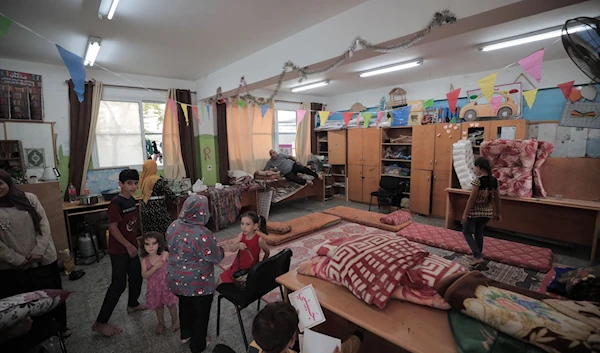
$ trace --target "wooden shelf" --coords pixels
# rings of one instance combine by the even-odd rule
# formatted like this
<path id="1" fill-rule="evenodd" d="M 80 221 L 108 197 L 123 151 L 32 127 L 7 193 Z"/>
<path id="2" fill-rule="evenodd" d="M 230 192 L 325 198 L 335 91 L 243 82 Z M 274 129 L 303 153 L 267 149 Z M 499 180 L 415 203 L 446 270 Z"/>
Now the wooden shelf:
<path id="1" fill-rule="evenodd" d="M 385 174 L 381 174 L 381 176 L 388 176 L 400 178 L 406 179 L 410 179 L 410 176 L 403 176 L 397 175 Z"/>
<path id="2" fill-rule="evenodd" d="M 319 140 L 317 141 L 319 142 L 326 143 L 329 141 L 325 139 L 321 139 Z"/>
<path id="3" fill-rule="evenodd" d="M 347 175 L 343 174 L 331 174 L 332 176 L 337 177 L 344 177 Z"/>
<path id="4" fill-rule="evenodd" d="M 409 195 L 410 197 L 410 192 L 402 192 L 403 195 Z"/>
<path id="5" fill-rule="evenodd" d="M 387 146 L 410 146 L 413 144 L 411 143 L 382 143 L 382 145 Z"/>
<path id="6" fill-rule="evenodd" d="M 411 160 L 397 159 L 382 159 L 382 161 L 387 162 L 398 162 L 411 163 Z"/>

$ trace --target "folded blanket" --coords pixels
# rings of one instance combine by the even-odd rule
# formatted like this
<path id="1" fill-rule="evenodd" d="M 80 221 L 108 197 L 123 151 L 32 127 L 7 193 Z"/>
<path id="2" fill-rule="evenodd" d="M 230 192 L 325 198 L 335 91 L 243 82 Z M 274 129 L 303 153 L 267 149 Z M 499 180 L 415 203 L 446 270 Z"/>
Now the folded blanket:
<path id="1" fill-rule="evenodd" d="M 284 222 L 268 222 L 267 227 L 268 232 L 270 233 L 282 235 L 288 233 L 292 230 L 292 227 Z"/>
<path id="2" fill-rule="evenodd" d="M 506 334 L 532 344 L 547 352 L 556 353 L 586 353 L 593 352 L 595 342 L 600 342 L 600 336 L 594 332 L 597 328 L 562 313 L 545 302 L 549 296 L 492 280 L 476 270 L 468 273 L 461 273 L 450 276 L 438 283 L 436 289 L 452 307 Z"/>

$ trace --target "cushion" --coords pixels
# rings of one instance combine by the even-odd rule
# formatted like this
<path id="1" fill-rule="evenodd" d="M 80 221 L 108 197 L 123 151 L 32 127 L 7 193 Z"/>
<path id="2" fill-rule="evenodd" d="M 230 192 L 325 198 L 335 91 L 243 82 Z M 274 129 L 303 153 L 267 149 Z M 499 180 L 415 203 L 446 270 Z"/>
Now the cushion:
<path id="1" fill-rule="evenodd" d="M 268 222 L 267 225 L 267 229 L 269 233 L 277 234 L 282 235 L 288 233 L 292 230 L 292 227 L 284 222 Z"/>
<path id="2" fill-rule="evenodd" d="M 0 299 L 0 330 L 10 327 L 26 317 L 33 317 L 42 315 L 52 310 L 65 301 L 71 292 L 66 290 L 46 289 L 20 294 L 2 299 Z"/>
<path id="3" fill-rule="evenodd" d="M 301 237 L 319 230 L 341 222 L 341 218 L 339 217 L 317 212 L 307 215 L 285 222 L 284 223 L 291 227 L 290 233 L 282 234 L 275 234 L 261 235 L 268 244 L 272 246 L 282 244 Z"/>
<path id="4" fill-rule="evenodd" d="M 339 246 L 349 239 L 343 236 L 343 238 L 329 239 L 324 242 L 313 247 L 313 251 L 314 251 L 320 256 L 325 256 L 331 258 Z"/>
<path id="5" fill-rule="evenodd" d="M 327 209 L 321 212 L 328 214 L 337 216 L 348 222 L 357 223 L 371 227 L 393 232 L 397 232 L 403 229 L 413 222 L 410 220 L 398 225 L 392 225 L 381 223 L 380 219 L 382 215 L 379 213 L 366 211 L 344 206 L 338 206 L 333 208 Z"/>
<path id="6" fill-rule="evenodd" d="M 571 299 L 580 300 L 597 300 L 600 296 L 600 265 L 590 267 L 574 269 L 563 274 L 558 278 L 558 281 L 566 286 L 567 297 Z"/>
<path id="7" fill-rule="evenodd" d="M 520 168 L 526 168 L 533 169 L 536 158 L 536 155 L 538 147 L 538 140 L 508 140 L 496 139 L 498 140 L 485 141 L 482 143 L 480 152 L 482 156 L 487 158 L 490 160 L 493 169 L 500 168 L 511 168 L 515 167 Z"/>
<path id="8" fill-rule="evenodd" d="M 543 186 L 541 176 L 540 169 L 543 164 L 553 151 L 554 149 L 554 144 L 548 142 L 542 141 L 538 141 L 538 149 L 536 155 L 536 160 L 534 164 L 533 175 L 533 193 L 534 197 L 546 197 L 547 194 Z"/>
<path id="9" fill-rule="evenodd" d="M 392 225 L 399 225 L 407 222 L 412 220 L 412 215 L 408 212 L 407 212 L 399 210 L 387 215 L 380 218 L 380 222 L 385 224 Z"/>

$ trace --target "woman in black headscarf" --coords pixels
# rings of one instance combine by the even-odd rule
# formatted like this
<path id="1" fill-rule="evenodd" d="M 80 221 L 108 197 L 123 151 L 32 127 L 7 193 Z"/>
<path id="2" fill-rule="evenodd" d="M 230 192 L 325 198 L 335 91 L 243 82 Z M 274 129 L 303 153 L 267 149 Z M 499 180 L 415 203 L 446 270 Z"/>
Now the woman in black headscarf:
<path id="1" fill-rule="evenodd" d="M 49 223 L 44 210 L 36 195 L 24 192 L 16 188 L 9 173 L 0 169 L 0 298 L 3 298 L 40 289 L 62 289 L 60 273 L 57 263 L 57 253 L 51 235 Z M 50 316 L 58 322 L 63 337 L 68 337 L 72 332 L 67 328 L 66 305 L 62 304 L 50 312 Z"/>

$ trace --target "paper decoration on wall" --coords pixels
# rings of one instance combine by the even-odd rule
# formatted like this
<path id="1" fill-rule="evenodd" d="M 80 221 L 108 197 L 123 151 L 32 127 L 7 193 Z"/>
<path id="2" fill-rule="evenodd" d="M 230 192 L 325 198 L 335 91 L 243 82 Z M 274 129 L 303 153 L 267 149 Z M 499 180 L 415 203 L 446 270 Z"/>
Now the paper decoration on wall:
<path id="1" fill-rule="evenodd" d="M 192 109 L 194 116 L 194 117 L 198 122 L 199 126 L 201 124 L 201 120 L 198 113 L 198 107 L 194 105 L 191 105 Z"/>
<path id="2" fill-rule="evenodd" d="M 571 102 L 575 102 L 579 101 L 582 97 L 581 91 L 580 90 L 575 88 L 576 89 L 572 89 L 570 93 L 569 98 Z"/>
<path id="3" fill-rule="evenodd" d="M 383 117 L 385 112 L 383 111 L 379 111 L 378 110 L 377 115 L 376 125 L 379 126 Z"/>
<path id="4" fill-rule="evenodd" d="M 565 99 L 569 99 L 571 92 L 571 91 L 573 87 L 574 81 L 569 81 L 571 82 L 567 82 L 556 85 L 559 87 L 563 94 L 565 98 Z"/>
<path id="5" fill-rule="evenodd" d="M 410 106 L 406 106 L 398 110 L 394 110 L 391 112 L 393 117 L 392 121 L 391 126 L 407 126 L 408 124 L 408 120 L 411 108 Z"/>
<path id="6" fill-rule="evenodd" d="M 542 64 L 545 51 L 545 48 L 542 48 L 526 57 L 522 59 L 518 62 L 523 69 L 533 78 L 539 83 L 541 82 L 542 72 Z"/>
<path id="7" fill-rule="evenodd" d="M 261 105 L 261 118 L 265 118 L 264 117 L 267 112 L 269 108 L 269 105 Z"/>
<path id="8" fill-rule="evenodd" d="M 305 110 L 297 110 L 296 113 L 297 113 L 297 117 L 298 125 L 300 125 L 303 120 L 305 116 L 307 111 Z"/>
<path id="9" fill-rule="evenodd" d="M 501 103 L 502 103 L 503 97 L 498 95 L 494 96 L 493 96 L 490 102 L 491 106 L 492 106 L 493 114 L 496 114 Z"/>
<path id="10" fill-rule="evenodd" d="M 478 85 L 489 103 L 494 92 L 495 81 L 496 82 L 497 73 L 493 73 L 489 75 L 482 79 L 478 80 Z"/>
<path id="11" fill-rule="evenodd" d="M 582 97 L 586 99 L 591 101 L 595 101 L 597 94 L 597 90 L 593 85 L 589 85 L 587 86 L 586 86 L 581 89 L 581 93 Z"/>
<path id="12" fill-rule="evenodd" d="M 45 155 L 44 148 L 33 148 L 31 149 L 25 148 L 26 164 L 27 168 L 45 168 Z"/>
<path id="13" fill-rule="evenodd" d="M 342 113 L 344 124 L 344 126 L 348 126 L 348 125 L 352 118 L 354 114 L 354 112 L 345 112 L 343 113 Z M 358 118 L 357 120 L 359 120 Z"/>
<path id="14" fill-rule="evenodd" d="M 58 45 L 56 45 L 59 53 L 69 72 L 74 85 L 74 90 L 77 95 L 79 102 L 83 102 L 83 95 L 85 91 L 85 83 L 86 73 L 83 58 L 82 58 L 67 50 Z"/>
<path id="15" fill-rule="evenodd" d="M 531 109 L 535 101 L 538 91 L 537 87 L 536 89 L 534 89 L 523 92 L 523 95 L 527 104 L 529 107 Z"/>
<path id="16" fill-rule="evenodd" d="M 370 121 L 372 118 L 373 113 L 371 112 L 365 112 L 361 114 L 363 115 L 362 116 L 364 121 L 363 127 L 364 126 L 365 128 L 369 126 L 370 122 Z"/>
<path id="17" fill-rule="evenodd" d="M 454 112 L 456 109 L 456 107 L 461 89 L 462 88 L 458 88 L 446 94 L 450 110 L 450 111 Z"/>
<path id="18" fill-rule="evenodd" d="M 433 99 L 429 99 L 423 103 L 423 108 L 427 108 L 433 105 L 434 104 L 434 100 Z"/>
<path id="19" fill-rule="evenodd" d="M 1 15 L 0 16 L 0 38 L 1 38 L 7 33 L 9 29 L 11 24 L 12 24 L 12 20 L 9 19 Z"/>
<path id="20" fill-rule="evenodd" d="M 188 109 L 187 110 L 188 106 L 186 103 L 179 103 L 181 107 L 186 122 L 186 126 L 189 126 L 189 122 Z"/>
<path id="21" fill-rule="evenodd" d="M 241 99 L 237 99 L 237 103 L 240 108 L 244 108 L 245 104 L 246 106 L 246 101 Z"/>
<path id="22" fill-rule="evenodd" d="M 320 126 L 323 126 L 327 120 L 330 114 L 330 111 L 319 111 L 320 122 Z"/>

